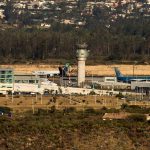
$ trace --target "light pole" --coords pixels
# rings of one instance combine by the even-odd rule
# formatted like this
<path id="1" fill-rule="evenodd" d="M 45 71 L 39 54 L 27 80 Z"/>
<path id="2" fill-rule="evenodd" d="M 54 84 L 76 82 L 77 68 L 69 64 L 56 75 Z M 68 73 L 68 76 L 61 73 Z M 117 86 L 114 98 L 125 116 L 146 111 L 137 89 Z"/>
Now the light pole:
<path id="1" fill-rule="evenodd" d="M 93 71 L 92 73 L 92 88 L 94 91 L 94 87 L 93 76 Z"/>
<path id="2" fill-rule="evenodd" d="M 34 114 L 35 113 L 34 104 L 34 100 L 32 98 L 32 113 Z"/>
<path id="3" fill-rule="evenodd" d="M 42 100 L 42 92 L 41 95 L 41 105 L 43 103 Z"/>
<path id="4" fill-rule="evenodd" d="M 95 104 L 97 103 L 97 99 L 96 95 L 97 97 L 96 92 L 94 96 Z"/>
<path id="5" fill-rule="evenodd" d="M 133 68 L 133 77 L 135 73 L 135 66 L 137 63 L 137 61 L 134 61 Z"/>
<path id="6" fill-rule="evenodd" d="M 14 101 L 14 97 L 13 96 L 14 90 L 12 90 L 12 104 Z"/>

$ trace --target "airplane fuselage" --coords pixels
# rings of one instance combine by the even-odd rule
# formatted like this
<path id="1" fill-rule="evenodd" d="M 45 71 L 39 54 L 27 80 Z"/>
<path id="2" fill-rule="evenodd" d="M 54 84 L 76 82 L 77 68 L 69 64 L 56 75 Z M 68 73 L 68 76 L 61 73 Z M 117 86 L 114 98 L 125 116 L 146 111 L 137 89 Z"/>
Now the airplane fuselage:
<path id="1" fill-rule="evenodd" d="M 117 77 L 117 81 L 127 83 L 131 83 L 131 81 L 137 81 L 150 80 L 150 76 L 124 76 L 122 77 Z"/>
<path id="2" fill-rule="evenodd" d="M 51 75 L 49 76 L 59 75 L 59 71 L 55 70 L 57 71 L 33 71 L 32 74 L 37 75 L 42 75 L 40 76 L 45 75 Z"/>

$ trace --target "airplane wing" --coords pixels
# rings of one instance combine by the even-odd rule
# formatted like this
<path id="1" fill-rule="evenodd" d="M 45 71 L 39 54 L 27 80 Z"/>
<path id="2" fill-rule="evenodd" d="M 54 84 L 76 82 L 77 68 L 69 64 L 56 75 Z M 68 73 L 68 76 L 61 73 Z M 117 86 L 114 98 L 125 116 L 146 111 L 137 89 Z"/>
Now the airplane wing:
<path id="1" fill-rule="evenodd" d="M 37 75 L 49 75 L 53 76 L 54 75 L 59 74 L 59 71 L 55 70 L 57 71 L 33 71 L 32 74 Z"/>

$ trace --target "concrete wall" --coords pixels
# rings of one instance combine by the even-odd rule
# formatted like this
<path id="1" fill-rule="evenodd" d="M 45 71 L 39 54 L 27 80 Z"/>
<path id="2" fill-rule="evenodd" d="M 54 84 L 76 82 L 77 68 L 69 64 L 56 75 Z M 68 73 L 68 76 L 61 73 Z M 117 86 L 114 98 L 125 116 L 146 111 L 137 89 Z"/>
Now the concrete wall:
<path id="1" fill-rule="evenodd" d="M 137 87 L 143 87 L 150 88 L 150 82 L 145 81 L 147 82 L 143 81 L 145 82 L 132 81 L 131 84 L 131 89 L 133 90 Z"/>

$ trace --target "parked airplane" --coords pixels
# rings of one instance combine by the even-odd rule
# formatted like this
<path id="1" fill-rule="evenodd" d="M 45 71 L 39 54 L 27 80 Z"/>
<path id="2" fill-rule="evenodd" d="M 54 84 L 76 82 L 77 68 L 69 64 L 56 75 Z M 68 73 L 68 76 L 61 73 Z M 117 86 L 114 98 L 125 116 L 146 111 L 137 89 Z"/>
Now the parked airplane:
<path id="1" fill-rule="evenodd" d="M 69 76 L 70 66 L 69 62 L 68 64 L 67 62 L 63 67 L 59 67 L 59 69 L 60 75 L 59 73 L 60 77 L 64 77 Z"/>
<path id="2" fill-rule="evenodd" d="M 68 63 L 67 63 L 62 67 L 57 68 L 60 70 L 48 71 L 43 71 L 45 70 L 39 71 L 33 71 L 32 74 L 35 75 L 42 76 L 47 75 L 45 76 L 50 77 L 58 75 L 61 77 L 65 77 L 68 76 L 69 68 L 70 68 L 70 64 Z"/>
<path id="3" fill-rule="evenodd" d="M 131 81 L 143 81 L 150 80 L 150 76 L 124 76 L 117 67 L 114 68 L 116 76 L 118 82 L 131 83 Z"/>
<path id="4" fill-rule="evenodd" d="M 43 76 L 44 75 L 52 77 L 51 76 L 59 75 L 60 74 L 59 70 L 57 71 L 58 70 L 50 71 L 46 71 L 42 70 L 44 71 L 33 71 L 32 74 L 35 75 Z"/>

